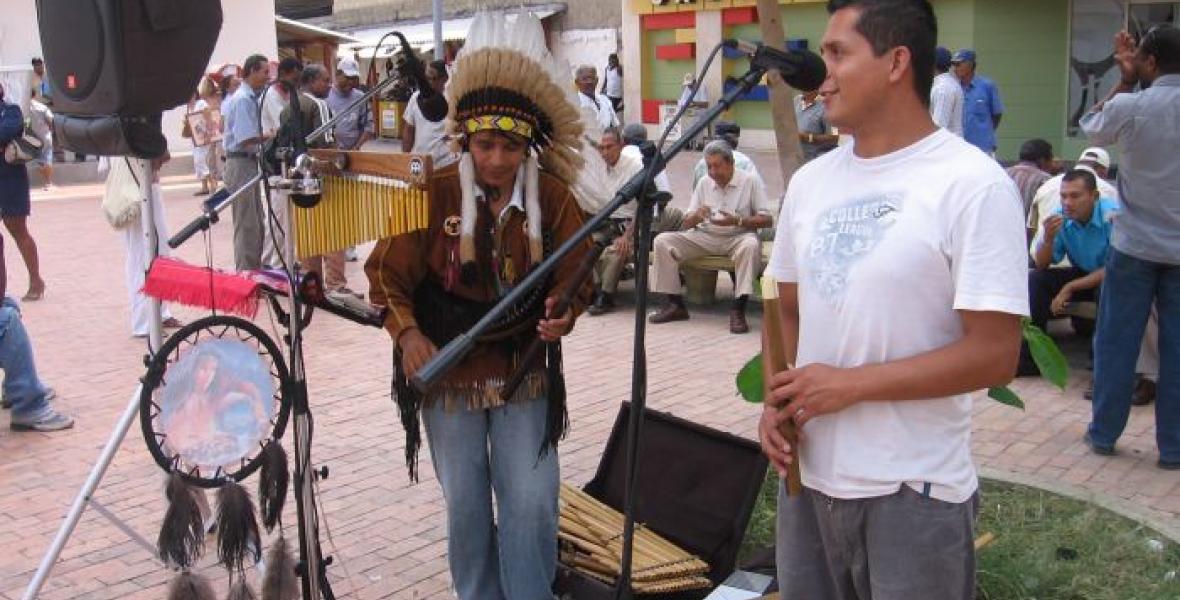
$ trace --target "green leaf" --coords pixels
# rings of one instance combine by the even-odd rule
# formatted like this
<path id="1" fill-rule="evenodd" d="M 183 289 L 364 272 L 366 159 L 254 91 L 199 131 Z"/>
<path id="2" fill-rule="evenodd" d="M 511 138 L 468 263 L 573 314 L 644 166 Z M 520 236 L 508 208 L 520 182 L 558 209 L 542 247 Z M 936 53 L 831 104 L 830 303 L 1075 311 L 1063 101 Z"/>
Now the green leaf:
<path id="1" fill-rule="evenodd" d="M 760 352 L 752 358 L 736 375 L 735 381 L 738 392 L 748 403 L 762 403 L 764 396 L 764 383 L 762 357 Z"/>
<path id="2" fill-rule="evenodd" d="M 1039 328 L 1026 319 L 1023 323 L 1023 336 L 1028 345 L 1032 357 L 1043 377 L 1061 389 L 1065 389 L 1068 379 L 1068 364 L 1066 358 L 1052 339 Z"/>
<path id="3" fill-rule="evenodd" d="M 1008 387 L 1004 386 L 1000 387 L 993 387 L 988 390 L 988 396 L 993 399 L 1003 404 L 1024 410 L 1025 406 L 1020 397 Z"/>

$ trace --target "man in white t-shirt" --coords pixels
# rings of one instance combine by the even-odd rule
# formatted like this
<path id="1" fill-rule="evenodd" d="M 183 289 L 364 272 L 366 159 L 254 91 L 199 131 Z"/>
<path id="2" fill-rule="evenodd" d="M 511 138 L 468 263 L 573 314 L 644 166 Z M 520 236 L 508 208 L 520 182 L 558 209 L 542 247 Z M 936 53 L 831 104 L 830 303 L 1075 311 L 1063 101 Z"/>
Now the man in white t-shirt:
<path id="1" fill-rule="evenodd" d="M 963 118 L 964 94 L 961 83 L 955 75 L 950 72 L 951 67 L 952 55 L 948 48 L 939 46 L 936 50 L 936 58 L 935 62 L 936 72 L 931 88 L 930 101 L 930 111 L 933 122 L 938 126 L 946 129 L 959 137 L 963 137 Z"/>
<path id="2" fill-rule="evenodd" d="M 929 0 L 830 0 L 830 20 L 821 45 L 829 74 L 820 90 L 832 125 L 855 132 L 855 140 L 806 164 L 789 183 L 766 276 L 778 281 L 784 327 L 764 334 L 782 340 L 794 369 L 773 373 L 759 431 L 763 449 L 781 475 L 799 458 L 804 492 L 793 497 L 780 490 L 776 543 L 779 586 L 783 600 L 842 599 L 971 600 L 975 599 L 973 526 L 979 507 L 977 479 L 970 448 L 972 392 L 1012 380 L 1020 346 L 1020 317 L 1028 313 L 1027 270 L 1021 207 L 1017 189 L 997 163 L 961 139 L 934 125 L 928 111 L 937 25 Z M 778 429 L 792 419 L 803 435 L 797 449 L 788 444 Z"/>
<path id="3" fill-rule="evenodd" d="M 579 90 L 578 97 L 581 107 L 595 116 L 600 132 L 612 127 L 618 127 L 620 124 L 612 103 L 608 97 L 597 92 L 598 77 L 596 67 L 589 65 L 582 65 L 575 71 L 575 84 Z"/>
<path id="4" fill-rule="evenodd" d="M 445 167 L 457 161 L 457 155 L 451 151 L 447 141 L 444 117 L 436 121 L 431 121 L 423 115 L 418 102 L 420 92 L 414 92 L 410 98 L 403 116 L 404 122 L 403 126 L 402 147 L 403 152 L 411 152 L 421 154 L 428 154 L 432 156 L 434 170 Z M 443 95 L 448 78 L 445 61 L 436 60 L 429 63 L 425 70 L 426 79 L 435 93 Z"/>

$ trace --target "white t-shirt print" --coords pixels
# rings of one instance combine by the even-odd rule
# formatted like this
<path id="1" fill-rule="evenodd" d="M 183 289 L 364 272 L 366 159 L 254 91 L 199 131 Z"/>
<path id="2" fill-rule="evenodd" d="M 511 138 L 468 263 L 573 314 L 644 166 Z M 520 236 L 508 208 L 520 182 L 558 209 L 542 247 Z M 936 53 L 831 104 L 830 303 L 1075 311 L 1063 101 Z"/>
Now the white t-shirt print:
<path id="1" fill-rule="evenodd" d="M 998 164 L 974 147 L 943 129 L 906 148 L 871 160 L 855 157 L 852 145 L 843 146 L 805 165 L 792 179 L 785 198 L 767 273 L 778 281 L 798 283 L 800 310 L 799 366 L 818 363 L 844 368 L 903 359 L 943 347 L 963 337 L 959 310 L 1028 314 L 1027 261 L 1023 217 L 1017 189 Z M 804 485 L 836 498 L 862 498 L 889 495 L 905 483 L 920 491 L 929 483 L 931 496 L 950 502 L 966 502 L 978 487 L 970 450 L 972 397 L 967 394 L 917 401 L 861 402 L 841 412 L 814 418 L 806 425 L 807 443 L 801 449 Z"/>

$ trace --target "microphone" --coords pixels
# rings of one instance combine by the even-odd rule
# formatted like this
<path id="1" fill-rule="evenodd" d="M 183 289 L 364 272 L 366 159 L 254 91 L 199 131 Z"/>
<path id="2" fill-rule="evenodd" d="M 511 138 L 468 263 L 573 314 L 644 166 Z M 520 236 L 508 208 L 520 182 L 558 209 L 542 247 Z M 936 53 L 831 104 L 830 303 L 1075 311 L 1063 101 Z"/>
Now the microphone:
<path id="1" fill-rule="evenodd" d="M 821 86 L 827 75 L 825 63 L 819 55 L 810 51 L 781 50 L 761 43 L 735 39 L 724 40 L 723 45 L 748 55 L 752 67 L 779 71 L 784 81 L 792 87 L 804 91 L 816 90 Z"/>
<path id="2" fill-rule="evenodd" d="M 400 32 L 394 31 L 390 33 L 398 38 L 410 77 L 413 79 L 414 85 L 418 92 L 418 102 L 419 108 L 425 118 L 432 122 L 438 122 L 445 118 L 449 108 L 444 95 L 436 93 L 426 77 L 425 70 L 426 66 L 420 61 L 404 36 Z"/>

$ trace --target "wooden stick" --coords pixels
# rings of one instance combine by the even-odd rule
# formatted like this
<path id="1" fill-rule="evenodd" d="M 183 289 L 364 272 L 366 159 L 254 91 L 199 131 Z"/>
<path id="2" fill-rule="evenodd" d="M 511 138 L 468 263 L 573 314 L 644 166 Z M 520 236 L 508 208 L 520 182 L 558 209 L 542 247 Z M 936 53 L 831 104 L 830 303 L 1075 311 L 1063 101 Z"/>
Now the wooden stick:
<path id="1" fill-rule="evenodd" d="M 763 339 L 764 391 L 767 399 L 770 395 L 769 382 L 773 374 L 793 368 L 787 357 L 782 337 L 783 316 L 777 288 L 777 282 L 765 273 L 762 278 L 763 318 L 764 326 Z M 788 419 L 781 426 L 781 433 L 792 449 L 793 459 L 788 467 L 786 491 L 788 496 L 794 497 L 802 494 L 802 483 L 799 465 L 801 456 L 798 444 L 798 435 L 793 419 Z"/>

